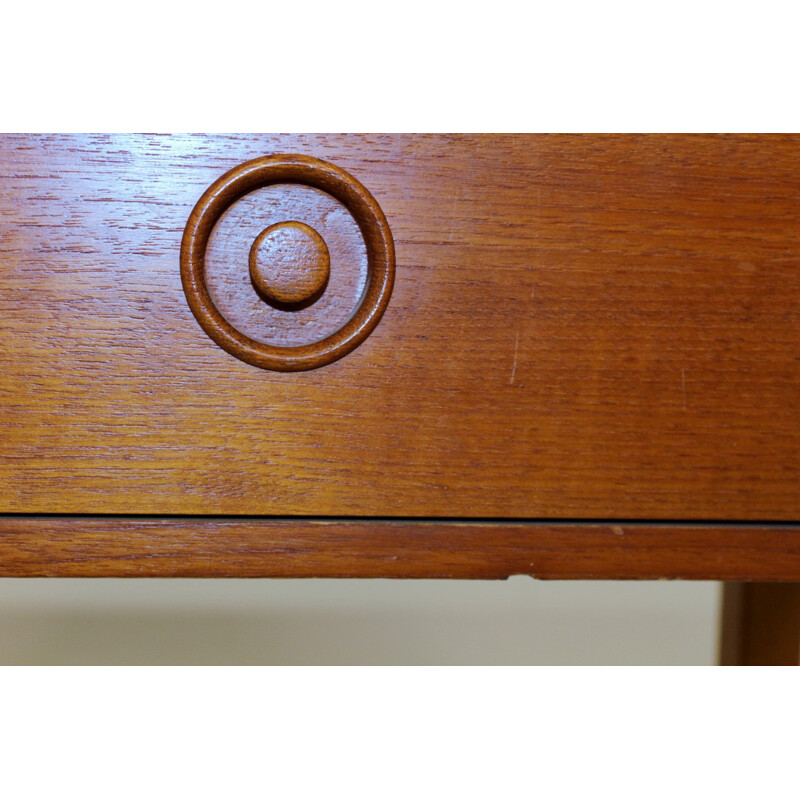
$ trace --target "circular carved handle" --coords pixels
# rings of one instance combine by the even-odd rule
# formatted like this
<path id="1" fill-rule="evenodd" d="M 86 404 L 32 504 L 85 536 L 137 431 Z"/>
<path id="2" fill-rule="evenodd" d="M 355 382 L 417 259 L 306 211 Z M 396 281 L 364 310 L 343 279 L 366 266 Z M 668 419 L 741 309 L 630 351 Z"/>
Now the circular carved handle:
<path id="1" fill-rule="evenodd" d="M 229 353 L 250 364 L 270 370 L 298 371 L 316 368 L 337 360 L 361 344 L 375 328 L 388 304 L 394 281 L 395 256 L 391 231 L 381 208 L 365 187 L 345 171 L 327 162 L 300 155 L 273 155 L 246 162 L 226 173 L 206 190 L 191 213 L 184 232 L 181 249 L 181 278 L 188 303 L 197 320 L 208 336 Z M 367 282 L 358 307 L 348 321 L 332 334 L 313 343 L 288 347 L 263 343 L 242 334 L 225 319 L 213 303 L 205 280 L 205 253 L 212 230 L 225 211 L 241 197 L 259 188 L 278 183 L 299 183 L 324 191 L 342 203 L 358 224 L 367 249 Z M 267 228 L 256 238 L 250 252 L 249 267 L 253 284 L 260 294 L 279 308 L 297 308 L 312 302 L 324 291 L 329 271 L 329 256 L 325 243 L 316 231 L 303 223 L 288 221 Z M 307 267 L 296 263 L 301 256 Z"/>

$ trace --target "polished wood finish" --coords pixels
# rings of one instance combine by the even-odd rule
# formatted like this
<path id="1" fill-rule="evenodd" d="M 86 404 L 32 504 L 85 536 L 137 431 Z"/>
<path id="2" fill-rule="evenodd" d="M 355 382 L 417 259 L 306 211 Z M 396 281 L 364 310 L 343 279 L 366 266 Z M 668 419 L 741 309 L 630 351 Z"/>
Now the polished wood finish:
<path id="1" fill-rule="evenodd" d="M 705 580 L 738 580 L 752 575 L 762 580 L 800 580 L 800 527 L 565 523 L 536 523 L 463 521 L 164 518 L 126 518 L 0 517 L 0 572 L 2 576 L 316 577 L 501 579 L 520 574 L 549 579 L 634 578 L 638 579 L 681 578 Z"/>
<path id="2" fill-rule="evenodd" d="M 0 511 L 33 513 L 215 514 L 800 521 L 800 359 L 800 180 L 800 138 L 789 136 L 18 136 L 0 137 Z M 278 374 L 230 356 L 205 334 L 192 315 L 180 281 L 179 250 L 188 219 L 190 260 L 197 262 L 198 231 L 223 258 L 227 246 L 194 208 L 208 186 L 249 160 L 283 152 L 314 156 L 355 177 L 383 210 L 395 243 L 397 280 L 386 313 L 367 340 L 341 360 L 307 372 Z M 746 549 L 756 577 L 761 553 L 753 537 L 764 536 L 764 557 L 786 558 L 770 547 L 770 528 L 754 528 Z M 719 528 L 713 544 L 733 552 L 741 538 L 736 530 Z M 640 568 L 651 575 L 692 574 L 668 560 Z M 304 311 L 273 317 L 300 341 L 314 341 L 292 326 Z M 241 281 L 249 282 L 247 255 L 255 233 L 241 246 Z M 604 574 L 587 563 L 573 574 Z M 257 218 L 256 234 L 273 220 Z"/>
<path id="3" fill-rule="evenodd" d="M 720 649 L 720 664 L 726 666 L 797 666 L 800 662 L 800 583 L 776 583 L 744 582 L 725 584 L 723 598 Z"/>
<path id="4" fill-rule="evenodd" d="M 330 255 L 324 240 L 313 228 L 301 222 L 290 221 L 268 226 L 254 239 L 249 258 L 249 266 L 252 283 L 260 294 L 276 307 L 294 308 L 310 304 L 322 294 L 330 278 Z"/>
<path id="5" fill-rule="evenodd" d="M 358 224 L 347 209 L 333 197 L 312 187 L 294 183 L 268 186 L 250 193 L 233 204 L 214 227 L 205 252 L 205 280 L 213 303 L 233 327 L 252 339 L 278 346 L 298 346 L 324 338 L 343 326 L 352 315 L 364 292 L 368 275 L 367 252 Z M 329 276 L 321 295 L 312 302 L 288 309 L 264 298 L 254 287 L 249 265 L 254 243 L 266 228 L 292 223 L 301 223 L 316 231 L 325 243 L 329 261 Z"/>
<path id="6" fill-rule="evenodd" d="M 330 364 L 346 355 L 361 344 L 376 327 L 387 307 L 394 283 L 395 253 L 391 231 L 382 210 L 368 190 L 351 175 L 335 165 L 307 156 L 295 154 L 279 154 L 253 159 L 225 173 L 207 189 L 194 208 L 186 225 L 181 246 L 181 275 L 186 298 L 198 322 L 211 339 L 228 352 L 250 365 L 283 372 L 315 369 Z M 215 226 L 236 201 L 259 189 L 280 184 L 299 184 L 315 188 L 335 198 L 349 211 L 361 231 L 367 252 L 367 277 L 365 289 L 352 313 L 342 325 L 323 338 L 295 346 L 279 346 L 251 338 L 233 326 L 214 303 L 206 281 L 206 252 Z M 249 261 L 252 276 L 254 268 L 253 249 Z M 256 248 L 261 242 L 262 234 L 254 240 Z M 264 287 L 268 294 L 274 295 L 274 288 Z M 313 300 L 313 294 L 306 294 L 302 299 Z M 318 292 L 324 281 L 319 281 Z"/>

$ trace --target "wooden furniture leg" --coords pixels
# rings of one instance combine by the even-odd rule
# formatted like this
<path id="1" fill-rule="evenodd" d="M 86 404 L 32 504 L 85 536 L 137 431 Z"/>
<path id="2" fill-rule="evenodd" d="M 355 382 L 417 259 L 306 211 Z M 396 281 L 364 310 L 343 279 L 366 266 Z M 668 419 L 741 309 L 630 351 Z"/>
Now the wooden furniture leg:
<path id="1" fill-rule="evenodd" d="M 800 583 L 743 582 L 745 583 L 724 583 L 723 594 L 719 662 L 722 666 L 743 665 L 747 666 L 764 665 L 800 665 Z"/>

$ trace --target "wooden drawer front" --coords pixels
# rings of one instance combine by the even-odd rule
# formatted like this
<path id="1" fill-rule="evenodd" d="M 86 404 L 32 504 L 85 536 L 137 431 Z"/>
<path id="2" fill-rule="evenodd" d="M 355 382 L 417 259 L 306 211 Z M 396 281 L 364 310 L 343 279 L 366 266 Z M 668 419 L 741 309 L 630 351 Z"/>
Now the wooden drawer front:
<path id="1" fill-rule="evenodd" d="M 800 520 L 800 137 L 766 136 L 25 136 L 0 137 L 0 512 L 767 520 Z M 369 337 L 340 360 L 311 371 L 288 373 L 259 369 L 228 354 L 204 333 L 189 308 L 181 282 L 179 256 L 184 227 L 200 195 L 224 172 L 251 158 L 292 152 L 330 161 L 362 182 L 383 210 L 394 238 L 397 277 L 387 310 Z M 263 227 L 256 196 L 214 247 L 245 275 L 251 223 Z M 331 275 L 340 268 L 363 282 L 364 252 L 357 238 L 331 255 Z M 297 331 L 293 311 L 264 321 L 281 343 L 319 335 L 316 320 Z M 292 186 L 264 198 L 272 215 L 294 219 Z M 305 212 L 330 197 L 296 199 Z M 230 285 L 231 305 L 244 298 L 242 284 Z M 358 289 L 341 287 L 341 304 Z"/>

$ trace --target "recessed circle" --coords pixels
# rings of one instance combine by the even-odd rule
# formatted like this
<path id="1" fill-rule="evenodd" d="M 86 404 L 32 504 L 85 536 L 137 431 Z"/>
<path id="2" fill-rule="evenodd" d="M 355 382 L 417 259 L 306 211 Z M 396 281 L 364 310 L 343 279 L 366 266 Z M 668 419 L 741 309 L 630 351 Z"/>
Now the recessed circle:
<path id="1" fill-rule="evenodd" d="M 283 371 L 308 370 L 331 363 L 353 350 L 367 338 L 377 325 L 389 302 L 394 281 L 395 257 L 391 230 L 379 205 L 363 185 L 339 167 L 314 158 L 298 155 L 276 155 L 251 160 L 229 171 L 212 184 L 201 197 L 188 219 L 181 245 L 181 279 L 189 306 L 204 331 L 221 347 L 239 359 L 261 368 Z M 212 230 L 225 211 L 241 197 L 259 188 L 280 183 L 297 183 L 311 186 L 329 194 L 345 206 L 360 228 L 367 249 L 367 281 L 360 303 L 348 321 L 332 334 L 311 344 L 287 347 L 262 343 L 241 333 L 224 318 L 212 301 L 205 281 L 205 253 Z"/>
<path id="2" fill-rule="evenodd" d="M 295 221 L 276 223 L 264 229 L 254 240 L 249 256 L 249 267 L 252 282 L 260 294 L 270 303 L 280 308 L 295 309 L 308 306 L 321 296 L 327 284 L 330 274 L 330 258 L 327 246 L 318 232 L 308 225 Z"/>

